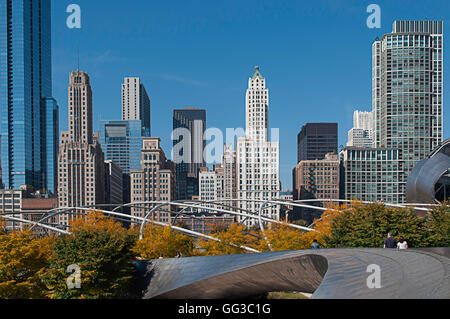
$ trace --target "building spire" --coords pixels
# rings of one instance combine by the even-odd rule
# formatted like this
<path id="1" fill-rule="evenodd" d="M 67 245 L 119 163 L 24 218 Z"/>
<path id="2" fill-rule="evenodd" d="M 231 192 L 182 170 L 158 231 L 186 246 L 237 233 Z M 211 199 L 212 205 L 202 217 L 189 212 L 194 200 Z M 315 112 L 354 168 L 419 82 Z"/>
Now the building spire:
<path id="1" fill-rule="evenodd" d="M 258 78 L 263 79 L 264 79 L 264 78 L 261 74 L 259 70 L 259 66 L 255 66 L 255 71 L 252 77 L 252 79 Z"/>

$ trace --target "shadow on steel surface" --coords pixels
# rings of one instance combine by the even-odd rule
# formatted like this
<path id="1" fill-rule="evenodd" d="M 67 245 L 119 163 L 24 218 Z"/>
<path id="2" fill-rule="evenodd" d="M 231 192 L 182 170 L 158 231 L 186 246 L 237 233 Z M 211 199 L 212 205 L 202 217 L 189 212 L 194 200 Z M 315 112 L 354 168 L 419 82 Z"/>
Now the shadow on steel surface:
<path id="1" fill-rule="evenodd" d="M 450 276 L 449 247 L 438 249 L 412 249 L 401 251 L 394 249 L 330 249 L 250 254 L 141 261 L 136 264 L 141 281 L 141 298 L 174 299 L 229 299 L 250 297 L 273 291 L 298 291 L 308 293 L 313 293 L 312 298 L 355 299 L 450 298 Z M 373 264 L 380 266 L 381 272 L 381 288 L 368 288 L 367 280 L 371 273 L 367 272 L 368 266 Z"/>

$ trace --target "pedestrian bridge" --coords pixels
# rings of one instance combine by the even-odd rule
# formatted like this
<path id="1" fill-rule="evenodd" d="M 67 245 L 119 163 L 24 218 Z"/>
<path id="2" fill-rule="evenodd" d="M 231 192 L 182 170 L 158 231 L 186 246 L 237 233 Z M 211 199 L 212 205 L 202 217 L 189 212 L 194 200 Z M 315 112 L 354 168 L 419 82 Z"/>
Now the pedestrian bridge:
<path id="1" fill-rule="evenodd" d="M 247 298 L 268 292 L 285 291 L 297 291 L 312 294 L 312 298 L 363 299 L 420 299 L 450 299 L 450 248 L 400 250 L 392 249 L 328 249 L 217 256 L 198 257 L 175 259 L 163 259 L 137 262 L 138 272 L 141 277 L 141 299 L 220 299 Z M 380 288 L 373 288 L 377 272 L 373 270 L 373 265 L 379 266 L 379 278 Z"/>

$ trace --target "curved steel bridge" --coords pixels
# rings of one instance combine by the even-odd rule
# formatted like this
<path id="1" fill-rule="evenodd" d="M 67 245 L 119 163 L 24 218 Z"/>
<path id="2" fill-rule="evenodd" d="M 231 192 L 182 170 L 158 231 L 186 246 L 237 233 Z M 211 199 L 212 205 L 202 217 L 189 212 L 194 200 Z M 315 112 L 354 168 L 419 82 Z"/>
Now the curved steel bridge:
<path id="1" fill-rule="evenodd" d="M 450 299 L 450 248 L 437 248 L 435 249 L 411 249 L 407 250 L 385 249 L 331 249 L 249 254 L 141 261 L 137 263 L 141 286 L 136 297 L 147 299 L 229 299 L 254 297 L 267 292 L 294 291 L 313 294 L 311 298 L 328 299 Z M 373 267 L 379 267 L 380 281 L 379 289 L 375 286 L 371 276 L 375 275 Z"/>

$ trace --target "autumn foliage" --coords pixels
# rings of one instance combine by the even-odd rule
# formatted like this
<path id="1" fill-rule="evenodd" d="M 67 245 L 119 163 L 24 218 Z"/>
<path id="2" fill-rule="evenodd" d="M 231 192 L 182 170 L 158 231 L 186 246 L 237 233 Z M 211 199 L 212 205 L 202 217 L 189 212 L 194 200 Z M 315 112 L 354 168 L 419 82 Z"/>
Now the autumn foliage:
<path id="1" fill-rule="evenodd" d="M 135 243 L 137 237 L 135 232 L 123 228 L 119 223 L 95 211 L 82 218 L 75 220 L 71 226 L 73 233 L 69 235 L 62 235 L 56 239 L 52 255 L 49 261 L 49 267 L 42 278 L 48 289 L 47 296 L 56 299 L 71 299 L 76 298 L 87 299 L 110 298 L 124 297 L 128 288 L 132 285 L 134 267 L 132 263 L 135 255 L 131 250 Z M 67 268 L 71 265 L 79 265 L 81 272 L 81 289 L 69 289 L 66 282 L 69 275 Z"/>
<path id="2" fill-rule="evenodd" d="M 224 230 L 220 228 L 216 228 L 215 231 L 210 234 L 210 236 L 214 237 L 220 240 L 220 241 L 211 240 L 207 239 L 199 239 L 198 242 L 199 249 L 197 253 L 200 255 L 225 255 L 245 253 L 248 251 L 239 247 L 243 245 L 249 244 L 253 239 L 250 235 L 245 233 L 245 226 L 234 223 L 228 227 L 230 228 Z"/>
<path id="3" fill-rule="evenodd" d="M 45 286 L 40 279 L 41 274 L 46 270 L 51 253 L 53 238 L 39 239 L 35 239 L 30 232 L 13 232 L 9 234 L 3 231 L 0 234 L 0 299 L 20 299 L 45 298 Z"/>
<path id="4" fill-rule="evenodd" d="M 0 222 L 0 299 L 18 299 L 48 298 L 59 299 L 82 298 L 127 298 L 134 281 L 134 259 L 174 258 L 179 252 L 183 257 L 220 255 L 248 253 L 242 246 L 247 246 L 262 252 L 310 249 L 314 238 L 324 248 L 365 247 L 381 247 L 388 232 L 392 233 L 394 237 L 403 236 L 411 247 L 450 247 L 450 208 L 449 203 L 434 207 L 432 212 L 424 217 L 419 217 L 412 209 L 387 207 L 381 204 L 364 205 L 355 201 L 351 205 L 330 207 L 311 227 L 315 230 L 308 232 L 283 224 L 266 224 L 264 233 L 257 227 L 248 230 L 244 225 L 235 223 L 228 227 L 211 225 L 211 236 L 218 240 L 202 238 L 196 239 L 185 235 L 170 226 L 164 227 L 148 224 L 144 230 L 143 239 L 139 240 L 137 231 L 124 229 L 120 223 L 95 211 L 77 219 L 70 225 L 71 234 L 41 239 L 35 237 L 28 231 L 7 233 L 4 223 Z M 71 274 L 67 272 L 68 266 L 77 264 L 81 271 L 81 289 L 68 289 L 67 280 Z"/>
<path id="5" fill-rule="evenodd" d="M 150 224 L 145 226 L 142 240 L 137 241 L 132 250 L 144 259 L 155 259 L 160 257 L 167 258 L 172 258 L 176 256 L 178 252 L 182 254 L 182 256 L 192 256 L 195 247 L 193 238 L 179 233 L 175 231 L 169 226 L 163 227 Z"/>

